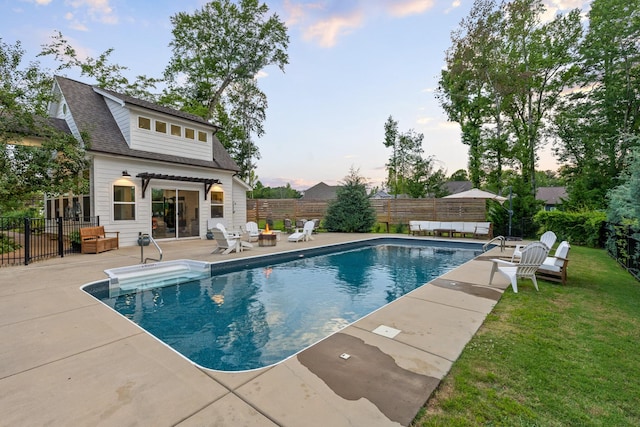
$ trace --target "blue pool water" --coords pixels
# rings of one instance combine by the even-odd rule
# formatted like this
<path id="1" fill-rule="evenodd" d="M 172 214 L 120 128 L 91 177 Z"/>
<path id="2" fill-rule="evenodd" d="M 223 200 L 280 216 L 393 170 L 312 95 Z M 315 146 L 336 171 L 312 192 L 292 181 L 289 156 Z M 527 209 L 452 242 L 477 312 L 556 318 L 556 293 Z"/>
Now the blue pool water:
<path id="1" fill-rule="evenodd" d="M 292 261 L 262 265 L 170 286 L 155 288 L 101 300 L 197 364 L 214 370 L 235 371 L 255 369 L 279 362 L 476 256 L 475 250 L 384 244 L 317 256 L 305 256 Z"/>

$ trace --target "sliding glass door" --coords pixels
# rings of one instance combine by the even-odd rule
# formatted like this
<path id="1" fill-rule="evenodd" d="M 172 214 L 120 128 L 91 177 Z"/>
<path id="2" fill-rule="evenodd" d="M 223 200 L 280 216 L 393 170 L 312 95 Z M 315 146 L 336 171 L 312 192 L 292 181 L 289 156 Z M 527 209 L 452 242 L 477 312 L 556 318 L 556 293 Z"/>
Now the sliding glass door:
<path id="1" fill-rule="evenodd" d="M 152 188 L 152 236 L 157 239 L 174 238 L 182 238 L 186 237 L 199 236 L 199 192 L 187 190 L 159 188 Z"/>

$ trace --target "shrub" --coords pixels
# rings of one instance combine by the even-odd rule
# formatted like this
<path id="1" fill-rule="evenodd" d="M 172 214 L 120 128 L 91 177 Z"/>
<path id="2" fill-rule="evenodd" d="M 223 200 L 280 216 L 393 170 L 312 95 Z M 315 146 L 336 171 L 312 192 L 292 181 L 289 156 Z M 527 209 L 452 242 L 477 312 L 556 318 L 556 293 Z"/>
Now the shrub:
<path id="1" fill-rule="evenodd" d="M 365 183 L 363 178 L 358 175 L 358 171 L 351 169 L 350 173 L 345 179 L 343 186 L 338 189 L 336 199 L 329 204 L 324 223 L 326 229 L 330 231 L 345 232 L 370 232 L 376 222 L 376 214 L 371 204 L 367 194 Z"/>
<path id="2" fill-rule="evenodd" d="M 604 242 L 606 219 L 606 213 L 601 211 L 566 212 L 556 211 L 539 211 L 534 217 L 534 222 L 539 229 L 538 232 L 540 235 L 546 231 L 550 230 L 556 233 L 559 241 L 566 240 L 573 244 L 591 247 L 604 247 Z"/>
<path id="3" fill-rule="evenodd" d="M 18 249 L 21 248 L 21 245 L 5 235 L 0 233 L 0 253 L 8 253 L 13 252 Z"/>

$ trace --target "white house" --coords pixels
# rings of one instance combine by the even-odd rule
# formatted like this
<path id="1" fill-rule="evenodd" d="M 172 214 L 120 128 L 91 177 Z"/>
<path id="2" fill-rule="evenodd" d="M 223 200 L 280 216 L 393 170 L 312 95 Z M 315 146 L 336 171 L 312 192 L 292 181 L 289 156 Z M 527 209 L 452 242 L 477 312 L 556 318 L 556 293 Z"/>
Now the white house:
<path id="1" fill-rule="evenodd" d="M 68 195 L 46 200 L 46 214 L 49 219 L 60 217 L 98 217 L 106 231 L 119 231 L 121 246 L 136 245 L 139 232 L 149 234 L 156 239 L 204 238 L 207 230 L 207 220 L 212 217 L 231 229 L 246 225 L 246 192 L 251 188 L 237 176 L 238 167 L 215 136 L 219 128 L 196 116 L 62 77 L 56 77 L 54 88 L 59 100 L 48 107 L 50 116 L 65 121 L 71 133 L 84 145 L 90 164 L 88 172 L 90 191 L 88 195 Z"/>

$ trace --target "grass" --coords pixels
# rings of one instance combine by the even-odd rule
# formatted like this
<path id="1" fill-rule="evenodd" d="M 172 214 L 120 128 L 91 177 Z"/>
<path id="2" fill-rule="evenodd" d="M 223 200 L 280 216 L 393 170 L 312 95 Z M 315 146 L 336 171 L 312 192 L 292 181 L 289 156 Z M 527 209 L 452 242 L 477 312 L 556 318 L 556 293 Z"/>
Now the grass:
<path id="1" fill-rule="evenodd" d="M 413 426 L 640 426 L 640 284 L 602 250 L 573 246 L 570 253 L 569 278 L 566 286 L 539 281 L 540 292 L 536 292 L 529 281 L 521 280 L 518 295 L 508 290 L 427 403 L 414 420 Z"/>

